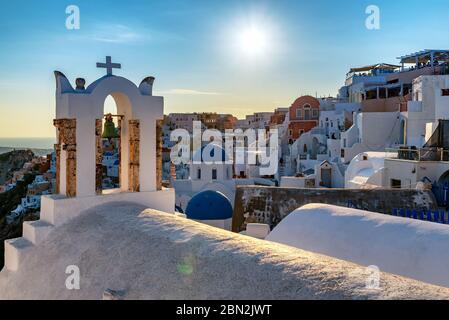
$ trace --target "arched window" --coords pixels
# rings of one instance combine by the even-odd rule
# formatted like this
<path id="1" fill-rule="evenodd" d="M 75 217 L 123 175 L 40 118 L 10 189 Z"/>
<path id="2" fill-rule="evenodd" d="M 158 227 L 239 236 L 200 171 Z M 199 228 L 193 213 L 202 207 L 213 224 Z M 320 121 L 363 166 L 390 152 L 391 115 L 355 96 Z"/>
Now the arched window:
<path id="1" fill-rule="evenodd" d="M 199 167 L 197 170 L 197 179 L 200 180 L 201 178 L 201 170 Z"/>
<path id="2" fill-rule="evenodd" d="M 212 180 L 216 180 L 217 178 L 217 169 L 215 168 L 213 169 L 212 170 Z"/>

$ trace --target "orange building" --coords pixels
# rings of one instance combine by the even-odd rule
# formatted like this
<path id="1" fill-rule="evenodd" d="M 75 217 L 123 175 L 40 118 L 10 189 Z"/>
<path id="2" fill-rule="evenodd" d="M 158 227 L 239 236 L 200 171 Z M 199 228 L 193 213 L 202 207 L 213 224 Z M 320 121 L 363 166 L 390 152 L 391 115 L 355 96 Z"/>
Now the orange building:
<path id="1" fill-rule="evenodd" d="M 309 131 L 313 128 L 318 125 L 319 117 L 319 110 L 320 102 L 315 98 L 311 96 L 303 96 L 296 99 L 290 107 L 289 110 L 289 116 L 290 116 L 288 129 L 289 141 L 292 142 L 300 137 L 301 134 Z"/>
<path id="2" fill-rule="evenodd" d="M 280 125 L 284 122 L 286 115 L 289 111 L 289 108 L 277 108 L 274 112 L 274 113 L 270 118 L 270 127 L 275 127 L 276 125 Z"/>

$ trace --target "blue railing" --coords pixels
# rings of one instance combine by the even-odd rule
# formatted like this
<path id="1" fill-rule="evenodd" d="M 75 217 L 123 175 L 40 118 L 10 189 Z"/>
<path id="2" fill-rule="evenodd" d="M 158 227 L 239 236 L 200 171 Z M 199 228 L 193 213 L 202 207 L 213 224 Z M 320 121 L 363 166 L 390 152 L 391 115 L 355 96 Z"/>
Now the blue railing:
<path id="1" fill-rule="evenodd" d="M 396 216 L 428 221 L 433 222 L 445 224 L 449 224 L 449 218 L 448 220 L 449 212 L 447 216 L 444 210 L 440 209 L 436 210 L 432 210 L 410 209 L 403 209 L 393 208 L 392 213 L 393 216 Z"/>

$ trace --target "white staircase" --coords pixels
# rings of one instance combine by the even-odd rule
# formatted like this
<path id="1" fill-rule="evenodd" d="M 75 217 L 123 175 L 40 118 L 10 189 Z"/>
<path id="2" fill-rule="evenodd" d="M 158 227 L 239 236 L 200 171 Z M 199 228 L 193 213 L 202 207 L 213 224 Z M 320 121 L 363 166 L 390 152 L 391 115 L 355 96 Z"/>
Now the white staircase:
<path id="1" fill-rule="evenodd" d="M 23 236 L 18 238 L 10 239 L 5 241 L 5 268 L 10 271 L 17 271 L 24 256 L 34 245 L 37 245 L 43 241 L 48 235 L 54 226 L 46 221 L 40 220 L 35 221 L 27 221 L 23 223 Z"/>
<path id="2" fill-rule="evenodd" d="M 42 242 L 47 236 L 51 230 L 54 226 L 51 224 L 45 221 L 41 220 L 36 220 L 38 221 L 28 221 L 23 223 L 23 238 L 24 238 L 29 241 L 33 244 L 36 245 Z"/>
<path id="3" fill-rule="evenodd" d="M 18 238 L 10 239 L 5 241 L 5 268 L 10 271 L 17 271 L 24 256 L 29 250 L 43 241 L 55 226 L 52 223 L 54 219 L 53 214 L 53 210 L 44 204 L 41 207 L 41 219 L 36 221 L 25 221 L 23 224 L 23 236 Z"/>
<path id="4" fill-rule="evenodd" d="M 17 271 L 25 253 L 29 251 L 34 245 L 29 241 L 23 237 L 11 239 L 5 241 L 5 268 L 10 271 Z"/>

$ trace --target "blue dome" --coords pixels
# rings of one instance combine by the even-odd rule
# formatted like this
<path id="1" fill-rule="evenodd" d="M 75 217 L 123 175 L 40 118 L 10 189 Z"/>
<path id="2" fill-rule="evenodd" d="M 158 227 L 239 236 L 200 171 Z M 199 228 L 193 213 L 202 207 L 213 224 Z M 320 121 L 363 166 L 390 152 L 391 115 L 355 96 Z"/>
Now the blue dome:
<path id="1" fill-rule="evenodd" d="M 216 191 L 207 190 L 199 193 L 194 196 L 188 203 L 185 213 L 189 219 L 202 220 L 222 220 L 231 218 L 233 214 L 233 211 L 231 203 L 227 197 L 220 192 Z"/>
<path id="2" fill-rule="evenodd" d="M 201 162 L 205 161 L 206 162 L 224 162 L 228 160 L 228 158 L 224 149 L 219 145 L 212 142 L 210 143 L 205 145 L 201 147 L 201 149 L 195 153 L 194 154 L 193 160 L 196 161 L 200 160 Z M 205 148 L 207 148 L 205 152 L 204 151 Z M 221 153 L 221 158 L 220 156 Z"/>

